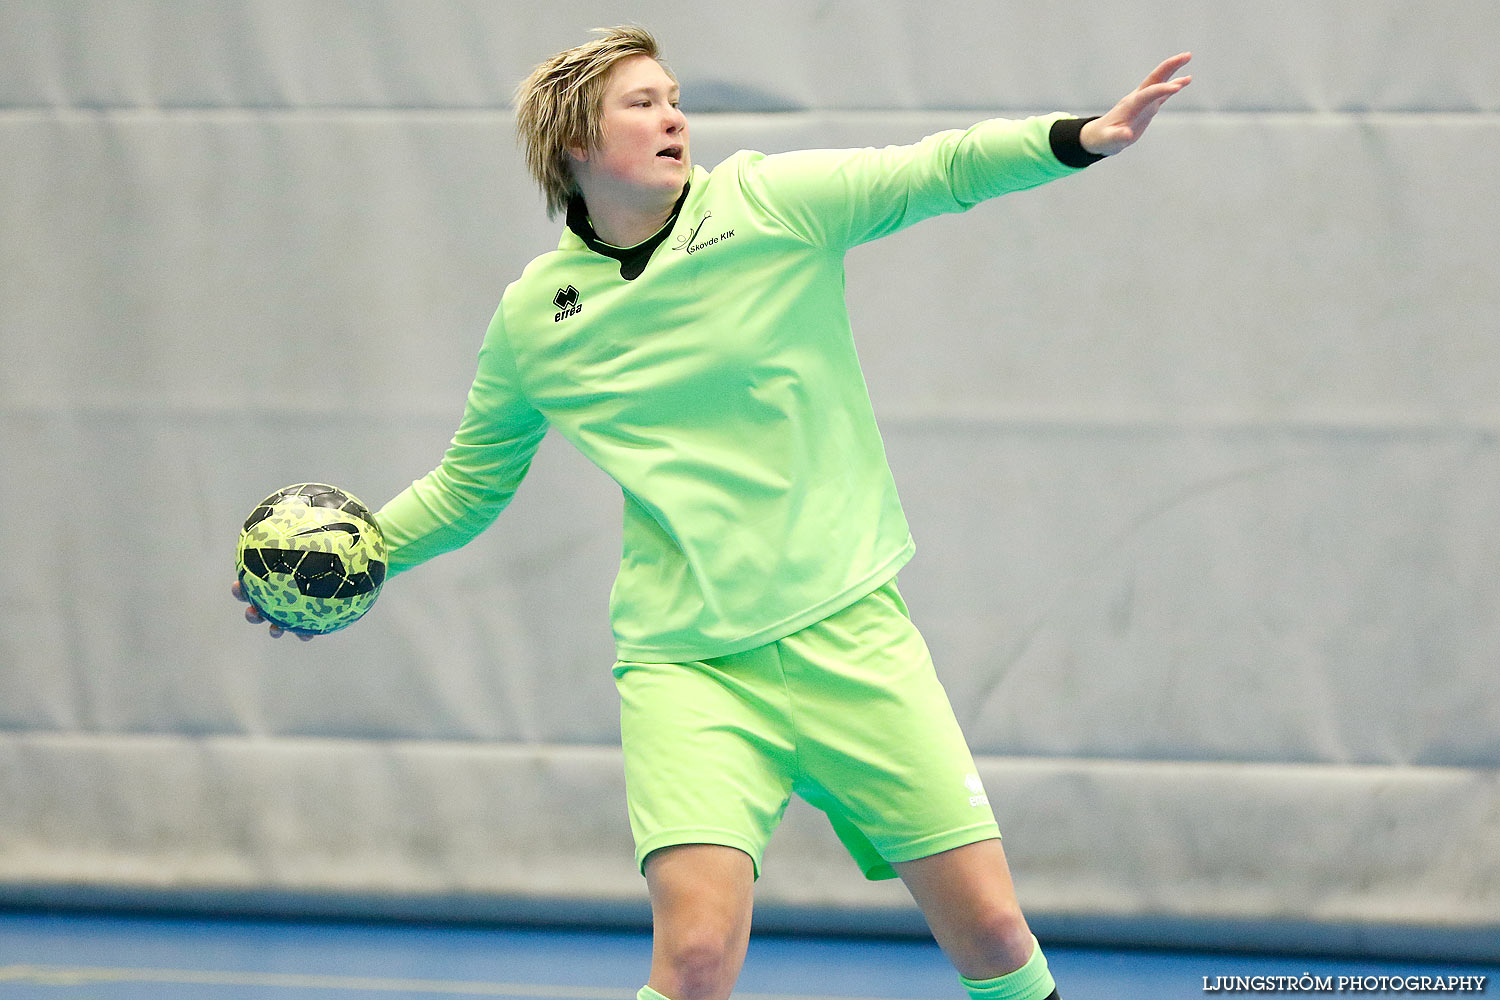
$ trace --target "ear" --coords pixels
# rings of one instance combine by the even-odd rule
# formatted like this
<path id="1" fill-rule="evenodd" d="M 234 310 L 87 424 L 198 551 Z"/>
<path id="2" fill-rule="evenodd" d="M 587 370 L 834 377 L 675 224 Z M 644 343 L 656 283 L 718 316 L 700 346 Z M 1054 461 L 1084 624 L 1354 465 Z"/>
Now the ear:
<path id="1" fill-rule="evenodd" d="M 589 158 L 587 149 L 580 146 L 567 146 L 566 151 L 573 160 L 580 163 L 587 163 Z"/>

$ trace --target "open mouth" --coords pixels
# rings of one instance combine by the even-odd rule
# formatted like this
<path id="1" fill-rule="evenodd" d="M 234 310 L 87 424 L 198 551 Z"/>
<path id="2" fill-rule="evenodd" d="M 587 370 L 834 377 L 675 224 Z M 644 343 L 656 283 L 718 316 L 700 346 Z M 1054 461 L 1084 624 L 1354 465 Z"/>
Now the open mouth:
<path id="1" fill-rule="evenodd" d="M 683 151 L 682 145 L 673 145 L 660 150 L 656 155 L 660 157 L 676 160 L 681 160 Z"/>

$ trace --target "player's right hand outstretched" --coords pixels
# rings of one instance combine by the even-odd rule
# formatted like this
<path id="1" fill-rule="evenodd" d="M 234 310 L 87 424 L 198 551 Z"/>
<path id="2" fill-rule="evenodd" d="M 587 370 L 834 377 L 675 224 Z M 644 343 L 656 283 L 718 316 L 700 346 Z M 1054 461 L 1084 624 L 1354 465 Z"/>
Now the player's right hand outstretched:
<path id="1" fill-rule="evenodd" d="M 232 586 L 232 593 L 235 598 L 247 604 L 245 612 L 245 619 L 250 623 L 256 625 L 264 623 L 269 623 L 269 635 L 273 638 L 280 638 L 283 633 L 290 633 L 305 641 L 315 638 L 315 634 L 302 632 L 292 629 L 285 629 L 267 620 L 256 606 L 244 593 L 240 583 L 237 579 Z"/>

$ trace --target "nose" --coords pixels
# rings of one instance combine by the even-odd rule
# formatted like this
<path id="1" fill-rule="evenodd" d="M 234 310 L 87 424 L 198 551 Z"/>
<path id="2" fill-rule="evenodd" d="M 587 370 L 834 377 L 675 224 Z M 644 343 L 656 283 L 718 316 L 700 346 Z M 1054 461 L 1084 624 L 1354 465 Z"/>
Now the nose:
<path id="1" fill-rule="evenodd" d="M 668 134 L 675 134 L 686 129 L 687 124 L 685 115 L 680 108 L 667 105 L 666 126 Z"/>

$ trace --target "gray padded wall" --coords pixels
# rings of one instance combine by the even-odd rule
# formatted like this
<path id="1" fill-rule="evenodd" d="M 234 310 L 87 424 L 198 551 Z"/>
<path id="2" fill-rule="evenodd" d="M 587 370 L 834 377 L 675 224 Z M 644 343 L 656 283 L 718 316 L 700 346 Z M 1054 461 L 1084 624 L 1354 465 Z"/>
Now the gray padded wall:
<path id="1" fill-rule="evenodd" d="M 645 889 L 629 858 L 605 603 L 618 549 L 618 492 L 588 464 L 550 439 L 511 510 L 477 543 L 394 582 L 357 629 L 305 645 L 244 627 L 227 592 L 235 531 L 253 501 L 286 481 L 329 479 L 379 504 L 437 461 L 456 422 L 480 337 L 504 283 L 557 238 L 513 148 L 508 94 L 533 63 L 597 25 L 633 19 L 656 29 L 684 86 L 697 160 L 711 164 L 735 149 L 898 143 L 990 115 L 1103 111 L 1161 57 L 1191 47 L 1197 79 L 1129 153 L 1070 179 L 925 225 L 850 254 L 849 289 L 862 356 L 920 550 L 901 582 L 978 754 L 1028 911 L 1051 936 L 1500 956 L 1500 615 L 1497 611 L 1500 353 L 1498 9 L 1475 0 L 1421 12 L 1391 2 L 1301 5 L 806 5 L 777 0 L 725 15 L 691 4 L 137 3 L 4 4 L 0 75 L 0 763 L 0 902 L 91 902 L 478 916 L 643 918 Z M 758 896 L 768 925 L 911 928 L 917 921 L 899 885 L 863 883 L 815 814 L 799 808 L 776 838 Z"/>

